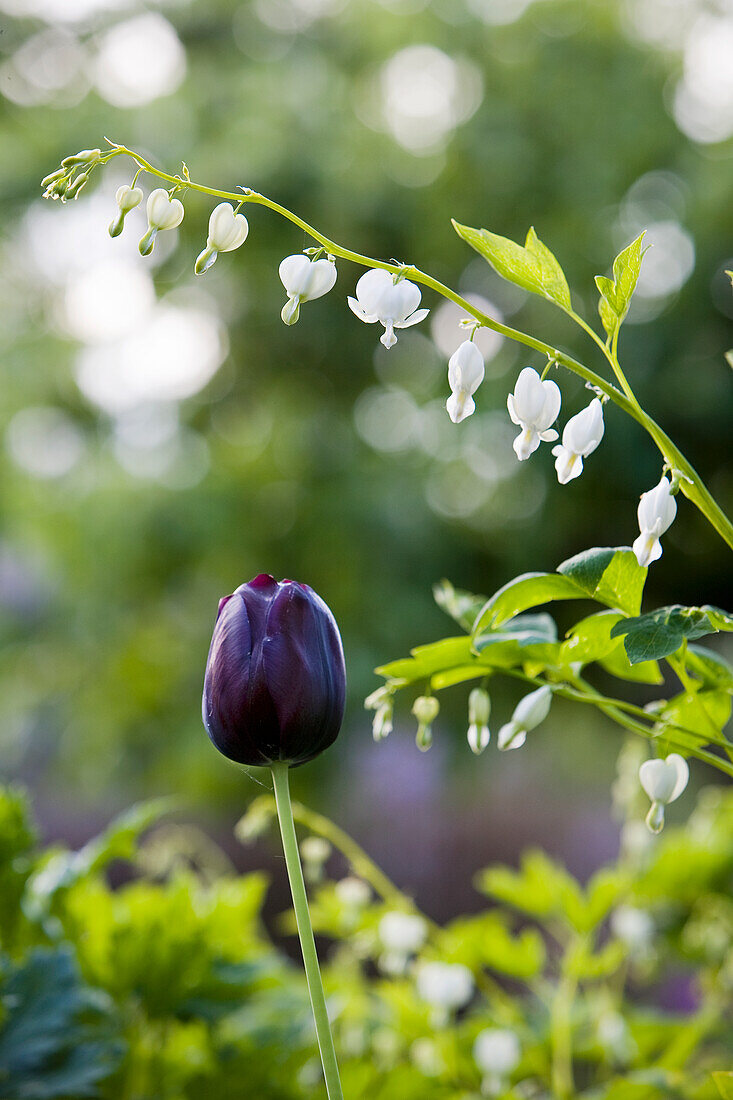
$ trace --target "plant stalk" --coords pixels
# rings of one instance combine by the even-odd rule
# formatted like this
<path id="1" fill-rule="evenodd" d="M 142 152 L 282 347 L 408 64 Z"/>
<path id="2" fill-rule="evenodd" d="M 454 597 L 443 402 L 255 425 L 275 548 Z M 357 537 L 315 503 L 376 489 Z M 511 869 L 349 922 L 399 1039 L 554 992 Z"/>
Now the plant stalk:
<path id="1" fill-rule="evenodd" d="M 327 1093 L 329 1100 L 343 1100 L 343 1095 L 313 933 L 293 817 L 289 785 L 289 764 L 281 762 L 271 764 L 277 812 L 301 948 Z"/>

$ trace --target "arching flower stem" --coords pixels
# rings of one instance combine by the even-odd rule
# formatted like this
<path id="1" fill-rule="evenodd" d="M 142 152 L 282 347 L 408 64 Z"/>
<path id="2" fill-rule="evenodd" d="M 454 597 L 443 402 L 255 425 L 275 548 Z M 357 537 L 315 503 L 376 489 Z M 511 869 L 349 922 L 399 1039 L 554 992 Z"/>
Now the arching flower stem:
<path id="1" fill-rule="evenodd" d="M 152 165 L 138 153 L 106 139 L 113 148 L 99 158 L 99 165 L 121 155 L 130 157 L 142 170 L 173 185 L 238 204 L 251 203 L 265 206 L 297 226 L 333 256 L 367 268 L 380 268 L 426 286 L 455 304 L 485 327 L 540 353 L 599 389 L 620 408 L 640 424 L 650 436 L 668 465 L 682 474 L 681 491 L 703 514 L 725 542 L 733 549 L 733 524 L 717 503 L 694 468 L 657 423 L 640 405 L 619 364 L 617 352 L 617 334 L 609 347 L 582 317 L 570 310 L 572 317 L 595 342 L 610 365 L 621 389 L 569 355 L 522 331 L 503 324 L 484 313 L 449 287 L 414 266 L 386 262 L 354 252 L 329 239 L 299 216 L 270 198 L 248 188 L 242 188 L 239 193 L 221 190 L 194 183 L 186 170 L 185 178 L 166 173 Z"/>

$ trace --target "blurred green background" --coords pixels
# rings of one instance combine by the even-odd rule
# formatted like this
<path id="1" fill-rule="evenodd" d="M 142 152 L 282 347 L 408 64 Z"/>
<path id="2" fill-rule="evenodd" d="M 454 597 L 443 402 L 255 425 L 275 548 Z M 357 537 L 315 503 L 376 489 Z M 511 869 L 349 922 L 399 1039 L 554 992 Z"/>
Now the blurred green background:
<path id="1" fill-rule="evenodd" d="M 518 239 L 532 223 L 561 260 L 582 313 L 596 321 L 593 277 L 644 227 L 652 244 L 620 350 L 640 398 L 730 507 L 730 348 L 733 302 L 723 269 L 733 266 L 733 16 L 726 2 L 652 0 L 190 0 L 1 0 L 2 389 L 0 750 L 3 774 L 30 784 L 47 834 L 81 840 L 131 798 L 174 791 L 215 833 L 227 831 L 257 788 L 211 749 L 200 722 L 200 688 L 217 599 L 260 570 L 304 580 L 324 595 L 341 625 L 351 679 L 347 721 L 335 749 L 295 776 L 296 793 L 339 818 L 436 916 L 461 908 L 471 870 L 537 841 L 586 872 L 615 848 L 609 789 L 621 737 L 615 727 L 560 704 L 522 752 L 473 758 L 465 742 L 465 690 L 447 696 L 430 754 L 416 752 L 410 715 L 399 716 L 391 739 L 374 746 L 362 699 L 376 684 L 373 666 L 452 630 L 431 600 L 431 585 L 444 575 L 461 587 L 488 594 L 521 570 L 554 568 L 563 558 L 593 545 L 629 544 L 635 535 L 637 497 L 660 477 L 660 457 L 641 431 L 609 407 L 606 437 L 580 480 L 558 487 L 548 447 L 519 467 L 505 401 L 520 368 L 543 362 L 487 334 L 487 373 L 474 418 L 457 427 L 445 415 L 447 357 L 461 339 L 457 312 L 425 293 L 431 316 L 388 353 L 345 306 L 360 271 L 342 262 L 335 291 L 305 308 L 295 329 L 282 326 L 278 262 L 312 242 L 264 208 L 250 207 L 247 244 L 200 279 L 192 274 L 212 203 L 189 193 L 182 227 L 162 238 L 149 261 L 136 254 L 145 218 L 136 210 L 117 242 L 107 237 L 115 188 L 132 173 L 114 162 L 74 204 L 43 203 L 38 183 L 64 156 L 112 137 L 175 172 L 184 158 L 194 179 L 222 189 L 246 184 L 289 206 L 337 241 L 372 255 L 409 262 L 490 303 L 496 314 L 602 369 L 596 349 L 548 305 L 505 285 L 453 233 L 450 216 Z M 731 603 L 728 551 L 685 503 L 649 579 L 645 603 Z M 588 400 L 577 378 L 565 376 L 563 420 Z M 494 692 L 495 726 L 502 722 L 517 693 Z"/>

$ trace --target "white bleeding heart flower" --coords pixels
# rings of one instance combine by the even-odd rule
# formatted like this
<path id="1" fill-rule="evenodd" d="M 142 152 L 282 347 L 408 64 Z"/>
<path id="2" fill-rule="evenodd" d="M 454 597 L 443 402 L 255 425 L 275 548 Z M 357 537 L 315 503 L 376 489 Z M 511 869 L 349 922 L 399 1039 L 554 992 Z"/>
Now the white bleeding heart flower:
<path id="1" fill-rule="evenodd" d="M 146 208 L 148 223 L 148 227 L 139 244 L 139 251 L 144 256 L 149 255 L 153 250 L 155 239 L 159 231 L 175 229 L 183 221 L 184 207 L 180 200 L 171 197 L 164 188 L 156 188 L 148 197 Z"/>
<path id="2" fill-rule="evenodd" d="M 552 453 L 556 456 L 555 467 L 560 484 L 565 484 L 580 475 L 583 469 L 583 460 L 595 450 L 603 437 L 604 431 L 603 411 L 601 401 L 595 397 L 587 407 L 568 421 L 563 431 L 562 443 L 553 448 Z"/>
<path id="3" fill-rule="evenodd" d="M 500 750 L 507 750 L 522 747 L 526 740 L 527 733 L 537 727 L 548 715 L 552 699 L 552 692 L 550 686 L 544 685 L 522 698 L 515 708 L 511 720 L 501 727 L 498 736 L 498 746 Z"/>
<path id="4" fill-rule="evenodd" d="M 634 542 L 632 547 L 640 566 L 647 566 L 659 558 L 662 553 L 660 538 L 670 527 L 676 516 L 677 508 L 675 499 L 671 492 L 671 482 L 664 475 L 655 488 L 642 494 L 638 509 L 638 520 L 641 533 Z"/>
<path id="5" fill-rule="evenodd" d="M 230 203 L 222 202 L 214 208 L 210 216 L 206 247 L 197 258 L 194 269 L 196 274 L 202 274 L 210 268 L 216 260 L 219 253 L 231 251 L 241 246 L 247 238 L 249 227 L 246 217 L 240 213 L 236 213 Z"/>
<path id="6" fill-rule="evenodd" d="M 559 434 L 551 428 L 559 413 L 561 404 L 561 394 L 558 386 L 551 380 L 542 381 L 537 371 L 530 367 L 526 367 L 519 373 L 514 392 L 508 396 L 507 403 L 509 414 L 513 423 L 521 427 L 521 433 L 514 439 L 513 448 L 520 461 L 526 460 L 539 446 L 541 441 L 555 441 Z"/>
<path id="7" fill-rule="evenodd" d="M 452 392 L 446 403 L 446 408 L 453 423 L 459 423 L 475 411 L 473 395 L 483 380 L 485 371 L 484 358 L 476 344 L 467 339 L 457 349 L 450 358 L 448 366 L 448 380 Z"/>
<path id="8" fill-rule="evenodd" d="M 386 330 L 379 341 L 388 349 L 398 342 L 394 330 L 407 328 L 422 321 L 429 313 L 427 308 L 418 309 L 421 298 L 421 291 L 417 285 L 405 279 L 400 279 L 396 282 L 390 273 L 382 269 L 372 269 L 361 276 L 356 285 L 356 298 L 348 296 L 348 304 L 354 314 L 365 323 L 381 323 Z"/>
<path id="9" fill-rule="evenodd" d="M 298 321 L 300 306 L 303 302 L 312 301 L 328 293 L 335 284 L 337 276 L 336 264 L 331 260 L 324 258 L 312 261 L 306 254 L 296 254 L 286 258 L 279 264 L 279 276 L 288 296 L 288 300 L 280 313 L 285 324 L 291 325 Z"/>
<path id="10" fill-rule="evenodd" d="M 684 757 L 674 752 L 663 759 L 647 760 L 640 766 L 639 779 L 642 787 L 653 803 L 645 821 L 651 831 L 657 833 L 662 830 L 664 823 L 664 810 L 667 805 L 677 799 L 686 788 L 689 778 L 689 767 Z"/>
<path id="11" fill-rule="evenodd" d="M 439 714 L 440 706 L 438 699 L 433 696 L 419 696 L 413 703 L 412 712 L 418 721 L 418 727 L 416 735 L 416 745 L 422 751 L 426 751 L 432 746 L 432 724 Z"/>
<path id="12" fill-rule="evenodd" d="M 115 200 L 118 207 L 118 216 L 110 223 L 109 230 L 110 236 L 114 238 L 123 231 L 125 215 L 135 208 L 141 203 L 143 196 L 143 192 L 141 188 L 122 185 L 116 190 Z"/>

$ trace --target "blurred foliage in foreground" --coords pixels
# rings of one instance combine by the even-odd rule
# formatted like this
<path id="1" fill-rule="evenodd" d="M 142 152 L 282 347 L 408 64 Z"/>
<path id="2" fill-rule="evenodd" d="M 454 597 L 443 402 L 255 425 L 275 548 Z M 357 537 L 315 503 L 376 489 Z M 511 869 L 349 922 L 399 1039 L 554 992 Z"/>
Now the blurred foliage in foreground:
<path id="1" fill-rule="evenodd" d="M 455 431 L 444 413 L 446 358 L 460 339 L 456 322 L 426 293 L 432 317 L 387 354 L 345 308 L 358 272 L 342 264 L 334 294 L 306 309 L 295 331 L 282 325 L 278 262 L 305 243 L 300 233 L 254 209 L 246 247 L 197 280 L 191 268 L 205 236 L 210 203 L 190 196 L 176 246 L 144 262 L 135 252 L 135 224 L 115 243 L 106 236 L 117 178 L 61 210 L 40 201 L 39 181 L 64 154 L 112 138 L 153 151 L 173 171 L 184 156 L 194 175 L 219 186 L 249 184 L 285 203 L 334 236 L 372 254 L 414 261 L 562 348 L 570 333 L 545 305 L 501 284 L 454 234 L 449 216 L 517 238 L 533 221 L 594 313 L 594 277 L 641 228 L 649 229 L 651 280 L 627 324 L 622 354 L 643 402 L 725 496 L 728 289 L 723 273 L 733 235 L 729 140 L 703 145 L 682 133 L 666 106 L 681 79 L 683 36 L 663 38 L 668 21 L 704 19 L 708 5 L 601 0 L 552 0 L 531 4 L 455 0 L 325 3 L 258 0 L 130 5 L 3 1 L 2 8 L 41 15 L 3 18 L 0 192 L 3 226 L 0 314 L 3 343 L 0 584 L 3 652 L 0 673 L 2 766 L 58 802 L 67 783 L 73 808 L 164 790 L 187 790 L 210 804 L 239 798 L 239 773 L 214 766 L 198 718 L 201 677 L 217 598 L 262 569 L 305 580 L 324 593 L 342 626 L 351 676 L 354 734 L 368 735 L 360 700 L 374 685 L 370 669 L 441 629 L 429 588 L 442 575 L 473 591 L 493 591 L 521 570 L 549 568 L 584 545 L 620 545 L 633 532 L 637 495 L 658 477 L 657 456 L 633 427 L 610 415 L 606 439 L 580 480 L 560 490 L 548 462 L 515 463 L 505 398 L 526 358 L 508 342 L 493 341 L 476 417 Z M 650 584 L 651 607 L 677 600 L 729 606 L 722 546 L 689 509 L 682 509 Z M 579 408 L 587 394 L 566 383 L 567 410 Z M 342 763 L 338 750 L 309 776 Z M 606 786 L 596 766 L 583 778 Z"/>
<path id="2" fill-rule="evenodd" d="M 622 756 L 615 798 L 628 814 L 620 857 L 581 886 L 562 866 L 536 851 L 526 855 L 518 872 L 497 865 L 479 873 L 474 883 L 491 907 L 440 927 L 432 923 L 329 821 L 296 805 L 314 916 L 327 959 L 325 977 L 346 1096 L 392 1100 L 479 1100 L 480 1095 L 628 1100 L 678 1097 L 703 1100 L 727 1093 L 733 1061 L 733 792 L 707 788 L 687 826 L 654 839 L 636 820 L 638 754 L 634 745 Z M 10 787 L 0 794 L 0 1091 L 4 1100 L 78 1100 L 82 1097 L 171 1100 L 184 1098 L 298 1100 L 323 1096 L 303 973 L 267 935 L 259 915 L 268 883 L 258 872 L 237 878 L 205 836 L 184 825 L 155 825 L 165 807 L 158 803 L 135 807 L 78 852 L 37 849 L 23 794 Z M 273 825 L 272 797 L 257 798 L 236 831 L 245 843 Z M 137 876 L 113 892 L 106 881 L 108 866 L 123 859 Z M 291 913 L 278 922 L 282 936 L 294 933 Z"/>

